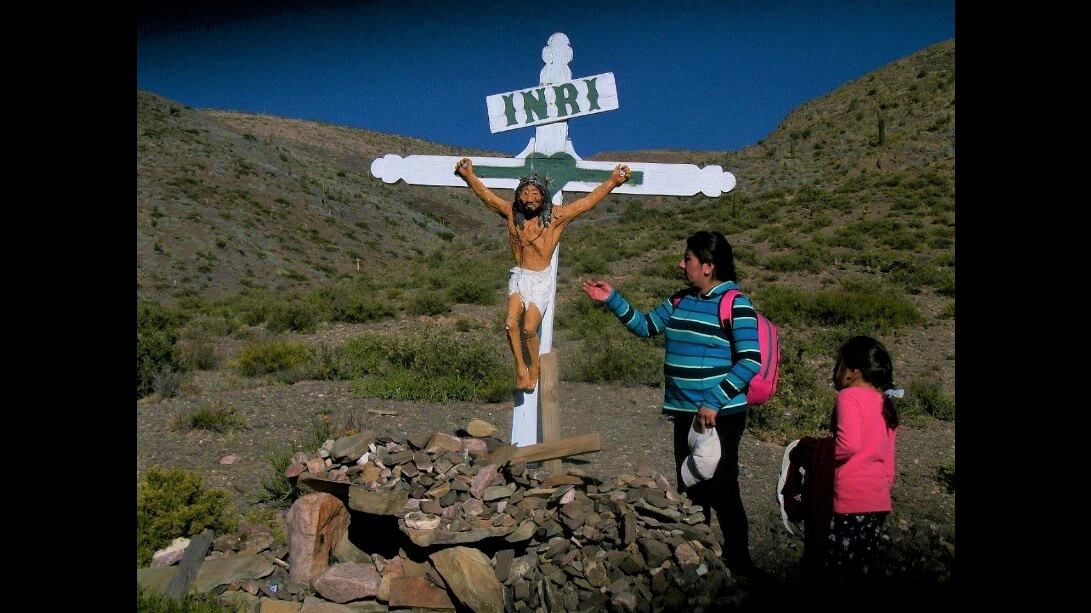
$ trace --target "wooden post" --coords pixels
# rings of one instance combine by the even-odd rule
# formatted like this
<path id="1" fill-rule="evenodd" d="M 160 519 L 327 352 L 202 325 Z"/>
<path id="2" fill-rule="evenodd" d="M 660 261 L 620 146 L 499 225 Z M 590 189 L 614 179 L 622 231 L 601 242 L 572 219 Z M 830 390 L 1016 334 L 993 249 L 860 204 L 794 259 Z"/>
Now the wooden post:
<path id="1" fill-rule="evenodd" d="M 542 441 L 546 443 L 560 439 L 559 408 L 557 388 L 558 380 L 558 363 L 557 350 L 553 349 L 548 353 L 540 355 L 540 373 L 539 380 Z M 542 466 L 553 475 L 559 475 L 563 474 L 562 461 L 560 458 L 545 461 Z"/>
<path id="2" fill-rule="evenodd" d="M 598 432 L 563 438 L 552 441 L 523 446 L 510 445 L 499 447 L 487 456 L 485 463 L 498 465 L 510 462 L 539 462 L 576 455 L 597 452 L 602 450 L 601 438 Z"/>
<path id="3" fill-rule="evenodd" d="M 184 554 L 178 571 L 169 582 L 165 591 L 166 597 L 177 602 L 184 600 L 189 588 L 212 545 L 212 541 L 215 533 L 212 529 L 205 529 L 202 533 L 192 539 Z"/>

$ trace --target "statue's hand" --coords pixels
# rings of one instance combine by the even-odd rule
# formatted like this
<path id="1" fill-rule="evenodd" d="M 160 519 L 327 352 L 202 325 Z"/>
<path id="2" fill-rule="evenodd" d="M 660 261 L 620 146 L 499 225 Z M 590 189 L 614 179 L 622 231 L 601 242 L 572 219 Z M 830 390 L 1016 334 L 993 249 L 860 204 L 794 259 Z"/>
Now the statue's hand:
<path id="1" fill-rule="evenodd" d="M 632 173 L 630 168 L 626 165 L 622 164 L 618 164 L 615 168 L 611 176 L 611 178 L 616 185 L 620 185 L 628 181 Z"/>
<path id="2" fill-rule="evenodd" d="M 456 165 L 455 171 L 459 176 L 465 177 L 473 175 L 473 162 L 468 158 L 463 157 Z"/>

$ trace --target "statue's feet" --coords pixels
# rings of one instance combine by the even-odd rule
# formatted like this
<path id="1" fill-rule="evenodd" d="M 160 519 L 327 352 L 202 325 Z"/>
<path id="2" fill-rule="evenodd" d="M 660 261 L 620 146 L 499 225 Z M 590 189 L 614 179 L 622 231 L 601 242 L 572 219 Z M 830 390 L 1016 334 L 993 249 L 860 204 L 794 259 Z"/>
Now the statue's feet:
<path id="1" fill-rule="evenodd" d="M 529 374 L 525 371 L 518 374 L 516 381 L 516 389 L 525 392 L 533 392 L 536 386 L 536 382 L 530 378 Z"/>

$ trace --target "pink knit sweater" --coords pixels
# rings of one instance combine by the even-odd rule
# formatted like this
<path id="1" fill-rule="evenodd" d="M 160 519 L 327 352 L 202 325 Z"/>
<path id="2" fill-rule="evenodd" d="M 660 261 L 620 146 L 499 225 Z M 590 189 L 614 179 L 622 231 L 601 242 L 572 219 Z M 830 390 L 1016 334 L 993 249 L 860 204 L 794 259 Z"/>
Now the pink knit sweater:
<path id="1" fill-rule="evenodd" d="M 895 447 L 896 431 L 887 428 L 882 414 L 883 396 L 873 389 L 862 387 L 847 387 L 839 392 L 836 401 L 836 408 L 834 496 L 833 511 L 840 514 L 892 511 L 890 494 L 895 474 Z"/>

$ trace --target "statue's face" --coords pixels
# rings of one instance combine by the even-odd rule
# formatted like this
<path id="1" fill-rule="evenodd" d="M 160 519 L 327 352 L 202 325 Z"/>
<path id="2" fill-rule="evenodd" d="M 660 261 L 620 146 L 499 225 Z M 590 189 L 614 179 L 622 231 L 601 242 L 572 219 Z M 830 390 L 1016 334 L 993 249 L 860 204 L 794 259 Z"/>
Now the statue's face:
<path id="1" fill-rule="evenodd" d="M 535 185 L 526 185 L 518 192 L 518 198 L 525 210 L 532 213 L 537 211 L 543 206 L 544 196 Z"/>

